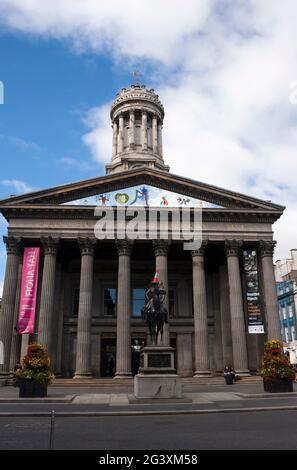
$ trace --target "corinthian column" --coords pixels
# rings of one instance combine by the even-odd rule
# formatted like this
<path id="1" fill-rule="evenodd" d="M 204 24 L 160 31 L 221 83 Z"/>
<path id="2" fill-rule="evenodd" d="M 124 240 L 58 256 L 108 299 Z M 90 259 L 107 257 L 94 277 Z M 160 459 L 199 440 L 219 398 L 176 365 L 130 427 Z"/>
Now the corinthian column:
<path id="1" fill-rule="evenodd" d="M 124 118 L 122 114 L 119 117 L 119 125 L 118 142 L 118 152 L 120 153 L 124 151 Z"/>
<path id="2" fill-rule="evenodd" d="M 166 292 L 165 302 L 165 306 L 168 312 L 168 323 L 165 323 L 163 329 L 163 333 L 162 346 L 170 346 L 169 318 L 169 303 L 168 299 L 169 295 L 168 274 L 168 242 L 165 240 L 153 240 L 153 245 L 155 256 L 156 272 L 158 273 L 159 281 L 163 283 L 164 288 Z"/>
<path id="3" fill-rule="evenodd" d="M 95 240 L 88 238 L 79 238 L 78 241 L 81 253 L 81 267 L 80 284 L 79 303 L 76 352 L 76 369 L 74 378 L 84 378 L 92 376 L 91 369 L 91 330 L 92 308 L 93 276 L 93 270 L 94 252 Z"/>
<path id="4" fill-rule="evenodd" d="M 130 262 L 131 244 L 125 240 L 117 240 L 118 262 L 118 278 L 117 301 L 117 339 L 116 362 L 116 378 L 119 378 L 131 376 L 131 347 L 130 328 L 131 306 L 131 283 Z"/>
<path id="5" fill-rule="evenodd" d="M 18 255 L 19 251 L 19 240 L 10 236 L 8 237 L 3 237 L 4 243 L 6 244 L 7 256 L 6 268 L 4 281 L 2 302 L 0 318 L 0 375 L 6 375 L 9 373 L 9 367 L 14 317 L 15 300 L 18 276 L 18 263 L 19 259 Z"/>
<path id="6" fill-rule="evenodd" d="M 130 149 L 134 149 L 135 143 L 135 114 L 134 110 L 131 110 L 129 116 L 129 145 Z"/>
<path id="7" fill-rule="evenodd" d="M 238 374 L 245 375 L 249 375 L 248 365 L 246 339 L 246 332 L 244 316 L 243 300 L 241 280 L 240 272 L 239 257 L 241 242 L 234 240 L 227 240 L 225 243 L 225 250 L 227 258 L 228 271 L 229 289 L 231 324 L 232 343 L 233 351 L 233 365 L 235 370 Z"/>
<path id="8" fill-rule="evenodd" d="M 153 149 L 153 153 L 158 154 L 158 125 L 157 116 L 155 115 L 153 115 L 152 124 L 152 131 Z"/>
<path id="9" fill-rule="evenodd" d="M 276 287 L 275 274 L 274 276 L 273 256 L 274 250 L 276 243 L 275 241 L 260 241 L 260 253 L 262 264 L 264 295 L 266 310 L 266 316 L 268 331 L 268 340 L 275 339 L 281 340 L 281 334 L 279 314 L 277 298 Z"/>
<path id="10" fill-rule="evenodd" d="M 142 113 L 142 148 L 143 150 L 147 150 L 148 148 L 148 144 L 147 127 L 147 113 L 148 112 L 144 111 Z"/>
<path id="11" fill-rule="evenodd" d="M 51 356 L 53 316 L 55 286 L 56 264 L 56 259 L 59 240 L 51 237 L 41 239 L 44 251 L 44 262 L 42 280 L 40 307 L 38 327 L 38 341 L 46 347 L 50 356 Z"/>
<path id="12" fill-rule="evenodd" d="M 113 124 L 113 140 L 112 155 L 113 159 L 116 155 L 117 153 L 117 149 L 118 131 L 118 125 L 116 121 L 114 121 Z"/>
<path id="13" fill-rule="evenodd" d="M 210 374 L 209 359 L 208 330 L 207 305 L 206 285 L 205 276 L 204 255 L 207 242 L 205 240 L 199 249 L 192 251 L 193 286 L 193 296 L 194 318 L 194 330 L 195 352 L 195 371 L 194 376 L 197 377 L 205 376 Z"/>

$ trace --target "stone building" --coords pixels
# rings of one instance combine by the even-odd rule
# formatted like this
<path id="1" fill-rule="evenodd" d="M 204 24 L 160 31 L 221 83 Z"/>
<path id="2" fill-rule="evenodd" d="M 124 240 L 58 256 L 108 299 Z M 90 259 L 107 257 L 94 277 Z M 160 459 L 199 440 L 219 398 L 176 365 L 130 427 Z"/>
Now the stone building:
<path id="1" fill-rule="evenodd" d="M 291 364 L 297 364 L 297 321 L 296 317 L 297 307 L 297 249 L 291 249 L 291 258 L 276 261 L 275 266 L 275 272 L 279 310 L 280 322 L 282 339 L 284 343 L 284 348 L 289 354 Z"/>
<path id="2" fill-rule="evenodd" d="M 111 107 L 111 118 L 113 130 L 112 157 L 106 168 L 106 175 L 9 198 L 0 202 L 0 209 L 8 223 L 8 234 L 5 240 L 7 251 L 7 261 L 0 321 L 0 338 L 4 345 L 4 362 L 0 369 L 4 375 L 14 366 L 28 341 L 37 340 L 47 346 L 56 374 L 66 377 L 128 376 L 137 371 L 137 350 L 148 341 L 146 328 L 141 317 L 145 289 L 157 271 L 166 289 L 169 321 L 162 340 L 174 346 L 177 372 L 182 376 L 202 376 L 221 372 L 225 364 L 232 364 L 238 373 L 247 374 L 257 370 L 265 337 L 280 338 L 280 330 L 273 264 L 274 243 L 272 225 L 282 214 L 285 207 L 170 173 L 163 159 L 162 136 L 164 109 L 156 92 L 141 85 L 133 85 L 120 91 Z M 118 235 L 99 240 L 94 234 L 94 226 L 103 219 L 105 208 L 134 208 L 142 206 L 147 218 L 149 211 L 167 213 L 169 232 L 168 240 L 159 236 L 161 216 L 157 216 L 155 235 L 148 237 L 145 230 L 132 242 Z M 35 329 L 30 336 L 16 334 L 24 247 L 41 247 Z M 177 213 L 186 207 L 193 223 L 194 209 L 202 206 L 202 245 L 193 251 L 185 249 L 175 222 Z M 131 214 L 124 212 L 124 223 L 131 221 Z"/>

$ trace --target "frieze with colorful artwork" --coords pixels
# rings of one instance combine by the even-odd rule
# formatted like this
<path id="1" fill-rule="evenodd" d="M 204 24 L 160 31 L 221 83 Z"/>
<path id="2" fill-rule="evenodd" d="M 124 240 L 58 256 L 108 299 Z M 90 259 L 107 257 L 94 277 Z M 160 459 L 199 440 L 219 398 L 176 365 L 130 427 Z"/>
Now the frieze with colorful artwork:
<path id="1" fill-rule="evenodd" d="M 105 193 L 97 194 L 89 197 L 67 202 L 66 205 L 95 206 L 100 206 L 104 207 L 109 206 L 132 206 L 155 207 L 219 207 L 219 206 L 212 204 L 187 196 L 148 185 L 140 185 Z"/>

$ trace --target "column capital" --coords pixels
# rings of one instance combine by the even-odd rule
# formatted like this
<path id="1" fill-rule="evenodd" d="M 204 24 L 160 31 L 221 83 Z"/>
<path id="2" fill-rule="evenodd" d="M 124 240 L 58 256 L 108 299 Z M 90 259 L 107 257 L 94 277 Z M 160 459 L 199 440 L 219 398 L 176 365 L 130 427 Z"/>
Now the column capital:
<path id="1" fill-rule="evenodd" d="M 227 257 L 232 256 L 239 256 L 240 250 L 242 246 L 243 242 L 240 240 L 232 239 L 228 239 L 230 240 L 225 240 L 225 252 Z"/>
<path id="2" fill-rule="evenodd" d="M 78 240 L 78 242 L 80 250 L 82 256 L 87 255 L 92 256 L 94 253 L 94 249 L 96 244 L 96 240 L 88 237 L 84 238 L 83 237 L 79 237 Z"/>
<path id="3" fill-rule="evenodd" d="M 117 251 L 119 256 L 124 256 L 122 255 L 130 256 L 132 249 L 132 242 L 124 239 L 122 240 L 117 239 L 116 241 L 116 245 Z"/>
<path id="4" fill-rule="evenodd" d="M 41 237 L 41 242 L 44 250 L 44 254 L 47 255 L 56 255 L 57 253 L 59 243 L 60 239 L 58 238 L 54 238 L 50 236 L 51 237 Z"/>
<path id="5" fill-rule="evenodd" d="M 205 252 L 205 250 L 208 244 L 208 240 L 203 240 L 201 243 L 201 244 L 200 248 L 191 251 L 192 258 L 198 256 L 204 256 Z"/>
<path id="6" fill-rule="evenodd" d="M 159 239 L 161 240 L 153 240 L 153 247 L 155 255 L 156 256 L 167 256 L 169 245 L 168 241 Z"/>
<path id="7" fill-rule="evenodd" d="M 276 241 L 270 240 L 260 240 L 259 243 L 259 247 L 260 255 L 262 258 L 265 257 L 273 257 L 274 251 L 276 245 Z"/>
<path id="8" fill-rule="evenodd" d="M 8 254 L 18 254 L 18 256 L 21 252 L 21 238 L 17 238 L 12 236 L 3 236 L 3 240 L 6 246 L 7 255 Z"/>

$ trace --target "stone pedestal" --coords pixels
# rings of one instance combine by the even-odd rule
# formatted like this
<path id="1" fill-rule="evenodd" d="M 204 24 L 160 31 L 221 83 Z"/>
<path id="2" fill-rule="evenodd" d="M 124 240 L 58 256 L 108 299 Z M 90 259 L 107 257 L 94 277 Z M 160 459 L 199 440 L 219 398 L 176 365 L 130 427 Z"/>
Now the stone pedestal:
<path id="1" fill-rule="evenodd" d="M 143 348 L 141 352 L 140 365 L 139 373 L 134 378 L 134 394 L 137 399 L 160 399 L 182 398 L 182 391 L 181 380 L 174 368 L 174 348 L 163 346 L 152 346 Z"/>

